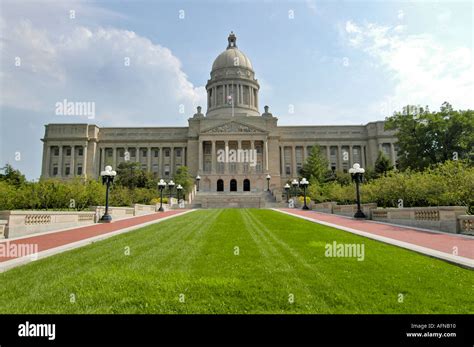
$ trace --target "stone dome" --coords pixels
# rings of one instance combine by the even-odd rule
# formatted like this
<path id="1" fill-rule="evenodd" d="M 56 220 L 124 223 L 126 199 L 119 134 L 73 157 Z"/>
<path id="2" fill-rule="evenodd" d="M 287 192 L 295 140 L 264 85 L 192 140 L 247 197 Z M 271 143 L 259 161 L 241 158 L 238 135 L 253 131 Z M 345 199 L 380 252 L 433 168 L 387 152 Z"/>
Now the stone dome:
<path id="1" fill-rule="evenodd" d="M 212 71 L 224 68 L 229 68 L 236 67 L 245 68 L 253 71 L 253 68 L 249 58 L 241 51 L 237 48 L 236 41 L 236 36 L 232 31 L 228 38 L 229 43 L 227 49 L 218 56 L 215 60 L 212 66 Z"/>

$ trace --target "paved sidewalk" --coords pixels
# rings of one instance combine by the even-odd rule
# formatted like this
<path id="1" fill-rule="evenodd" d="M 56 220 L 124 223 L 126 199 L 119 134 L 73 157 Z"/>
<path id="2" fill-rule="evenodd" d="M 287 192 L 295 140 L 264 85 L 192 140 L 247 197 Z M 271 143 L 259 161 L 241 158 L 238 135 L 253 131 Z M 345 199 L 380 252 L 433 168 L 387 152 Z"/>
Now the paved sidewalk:
<path id="1" fill-rule="evenodd" d="M 38 254 L 47 253 L 50 255 L 69 249 L 76 248 L 96 240 L 106 238 L 122 231 L 127 231 L 158 222 L 158 221 L 192 211 L 193 210 L 172 210 L 164 212 L 149 214 L 115 221 L 111 223 L 97 224 L 55 232 L 50 232 L 39 235 L 9 240 L 10 239 L 1 240 L 0 245 L 4 245 L 10 247 L 12 244 L 17 245 L 37 245 Z M 8 262 L 12 262 L 20 264 L 17 257 L 0 257 L 0 268 L 5 267 L 11 268 L 8 266 L 2 266 L 2 263 Z M 31 258 L 31 256 L 23 257 L 24 258 Z M 18 250 L 21 247 L 15 246 Z"/>
<path id="2" fill-rule="evenodd" d="M 318 223 L 334 227 L 360 235 L 395 245 L 459 264 L 469 267 L 474 268 L 474 238 L 468 236 L 436 232 L 422 231 L 408 227 L 391 225 L 367 220 L 359 220 L 336 215 L 312 211 L 306 211 L 299 209 L 282 208 L 276 210 Z M 457 249 L 457 254 L 453 251 Z"/>

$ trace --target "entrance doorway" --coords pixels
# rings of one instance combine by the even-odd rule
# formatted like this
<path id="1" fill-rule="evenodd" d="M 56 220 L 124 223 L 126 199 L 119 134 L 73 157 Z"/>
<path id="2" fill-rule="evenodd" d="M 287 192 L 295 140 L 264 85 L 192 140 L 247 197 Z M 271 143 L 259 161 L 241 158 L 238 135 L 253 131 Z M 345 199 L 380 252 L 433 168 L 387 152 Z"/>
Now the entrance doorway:
<path id="1" fill-rule="evenodd" d="M 243 184 L 243 191 L 250 191 L 250 180 L 248 179 L 244 179 Z"/>
<path id="2" fill-rule="evenodd" d="M 217 180 L 217 192 L 223 192 L 224 190 L 224 184 L 222 179 L 218 179 L 220 180 Z"/>
<path id="3" fill-rule="evenodd" d="M 233 178 L 230 182 L 230 191 L 232 192 L 236 192 L 237 190 L 237 181 L 234 179 Z"/>

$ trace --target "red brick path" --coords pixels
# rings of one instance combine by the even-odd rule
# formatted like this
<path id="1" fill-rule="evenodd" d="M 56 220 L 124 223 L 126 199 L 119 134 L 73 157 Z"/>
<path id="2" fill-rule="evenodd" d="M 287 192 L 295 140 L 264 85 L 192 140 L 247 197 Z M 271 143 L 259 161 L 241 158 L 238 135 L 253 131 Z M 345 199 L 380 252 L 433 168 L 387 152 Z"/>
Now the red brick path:
<path id="1" fill-rule="evenodd" d="M 457 255 L 467 258 L 474 259 L 474 238 L 465 237 L 458 235 L 424 231 L 413 229 L 409 227 L 397 226 L 389 225 L 373 221 L 359 220 L 347 218 L 336 215 L 296 209 L 283 208 L 282 211 L 309 218 L 315 221 L 321 221 L 334 224 L 340 226 L 346 227 L 373 234 L 409 243 L 439 251 L 452 255 L 453 253 L 453 247 L 457 247 L 458 251 Z"/>
<path id="2" fill-rule="evenodd" d="M 185 212 L 187 210 L 171 210 L 167 211 L 129 218 L 116 221 L 111 223 L 103 224 L 95 224 L 78 228 L 41 235 L 33 236 L 11 241 L 7 239 L 1 241 L 0 244 L 8 242 L 11 244 L 38 244 L 38 252 L 61 246 L 100 235 L 106 234 L 111 232 L 160 219 Z M 0 263 L 15 258 L 0 257 Z"/>

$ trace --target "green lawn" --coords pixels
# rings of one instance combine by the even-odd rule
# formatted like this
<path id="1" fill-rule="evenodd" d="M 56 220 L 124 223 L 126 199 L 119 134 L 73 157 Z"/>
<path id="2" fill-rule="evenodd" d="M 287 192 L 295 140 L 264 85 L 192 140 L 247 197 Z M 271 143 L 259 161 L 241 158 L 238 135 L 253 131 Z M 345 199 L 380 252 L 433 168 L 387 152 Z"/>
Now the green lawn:
<path id="1" fill-rule="evenodd" d="M 200 210 L 78 249 L 31 263 L 0 274 L 0 313 L 474 313 L 474 272 L 429 257 L 269 210 L 245 209 L 227 209 L 223 210 Z M 325 245 L 332 242 L 365 244 L 365 260 L 359 261 L 355 258 L 330 258 L 325 256 Z M 236 245 L 239 249 L 239 255 L 234 255 Z M 130 255 L 125 255 L 126 247 L 130 248 Z"/>

